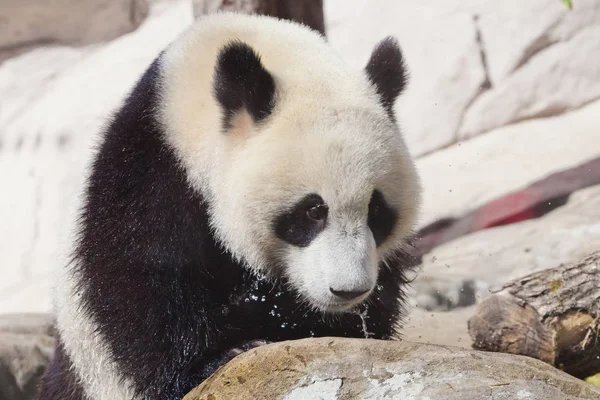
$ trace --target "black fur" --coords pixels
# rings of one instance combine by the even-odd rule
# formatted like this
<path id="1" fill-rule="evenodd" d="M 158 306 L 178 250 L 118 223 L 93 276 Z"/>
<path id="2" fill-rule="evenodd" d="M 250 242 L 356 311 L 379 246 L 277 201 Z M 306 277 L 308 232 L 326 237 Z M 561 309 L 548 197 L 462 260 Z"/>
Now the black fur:
<path id="1" fill-rule="evenodd" d="M 390 235 L 393 230 L 397 220 L 397 212 L 391 208 L 390 208 L 385 199 L 380 191 L 376 190 L 373 193 L 369 206 L 368 221 L 368 225 L 374 237 L 377 246 L 380 246 L 385 239 Z"/>
<path id="2" fill-rule="evenodd" d="M 279 238 L 293 245 L 301 247 L 306 247 L 324 230 L 327 225 L 326 213 L 322 219 L 311 218 L 308 212 L 312 207 L 319 207 L 326 210 L 325 204 L 322 198 L 316 194 L 309 194 L 297 203 L 292 209 L 285 212 L 276 218 L 274 226 L 274 231 Z"/>
<path id="3" fill-rule="evenodd" d="M 274 106 L 275 82 L 272 76 L 263 66 L 259 55 L 249 45 L 236 41 L 229 44 L 219 53 L 215 70 L 213 90 L 216 98 L 223 108 L 223 123 L 225 131 L 230 128 L 233 116 L 238 112 L 246 110 L 256 123 L 261 121 L 270 115 Z"/>
<path id="4" fill-rule="evenodd" d="M 82 306 L 97 322 L 97 333 L 102 336 L 121 373 L 135 383 L 135 389 L 145 400 L 178 400 L 230 358 L 231 349 L 252 345 L 253 340 L 277 341 L 315 336 L 369 337 L 386 340 L 396 333 L 394 325 L 401 312 L 406 261 L 400 256 L 387 267 L 382 265 L 378 284 L 373 294 L 361 308 L 364 317 L 354 313 L 335 316 L 321 314 L 298 302 L 296 293 L 289 291 L 285 280 L 269 281 L 255 277 L 234 261 L 229 253 L 219 246 L 209 228 L 206 204 L 201 196 L 189 187 L 186 177 L 154 116 L 158 101 L 160 77 L 160 58 L 150 66 L 106 130 L 89 178 L 74 264 L 82 277 L 79 287 Z M 39 400 L 81 400 L 82 396 L 68 370 L 70 362 L 59 347 L 41 387 Z"/>
<path id="5" fill-rule="evenodd" d="M 395 119 L 393 107 L 396 99 L 405 88 L 408 82 L 408 77 L 407 70 L 404 64 L 403 56 L 396 40 L 392 37 L 387 37 L 379 43 L 373 51 L 365 69 L 370 80 L 375 86 L 381 102 L 391 119 Z"/>

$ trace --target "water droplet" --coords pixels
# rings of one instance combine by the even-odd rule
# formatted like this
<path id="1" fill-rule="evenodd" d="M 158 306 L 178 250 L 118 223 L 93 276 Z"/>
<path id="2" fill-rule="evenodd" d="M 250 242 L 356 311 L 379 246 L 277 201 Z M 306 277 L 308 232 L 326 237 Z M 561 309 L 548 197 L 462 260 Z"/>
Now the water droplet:
<path id="1" fill-rule="evenodd" d="M 261 302 L 265 302 L 266 300 L 266 296 L 263 295 L 261 299 Z"/>
<path id="2" fill-rule="evenodd" d="M 287 322 L 286 324 L 285 322 L 281 324 L 281 328 L 286 328 L 287 326 Z"/>
<path id="3" fill-rule="evenodd" d="M 244 302 L 247 302 L 245 303 L 249 302 L 250 299 L 246 297 L 244 300 Z"/>
<path id="4" fill-rule="evenodd" d="M 362 329 L 365 337 L 367 339 L 369 338 L 370 334 L 367 329 L 367 325 L 366 320 L 368 317 L 367 315 L 368 309 L 366 306 L 365 309 L 361 312 L 356 311 L 356 314 L 360 317 L 362 324 L 358 326 L 358 327 Z"/>
<path id="5" fill-rule="evenodd" d="M 313 337 L 315 336 L 313 335 L 315 335 L 313 331 L 311 330 L 309 333 L 310 336 Z"/>
<path id="6" fill-rule="evenodd" d="M 275 316 L 275 310 L 271 310 L 270 313 L 271 316 Z"/>
<path id="7" fill-rule="evenodd" d="M 274 305 L 274 308 L 277 309 L 279 307 L 276 305 Z"/>

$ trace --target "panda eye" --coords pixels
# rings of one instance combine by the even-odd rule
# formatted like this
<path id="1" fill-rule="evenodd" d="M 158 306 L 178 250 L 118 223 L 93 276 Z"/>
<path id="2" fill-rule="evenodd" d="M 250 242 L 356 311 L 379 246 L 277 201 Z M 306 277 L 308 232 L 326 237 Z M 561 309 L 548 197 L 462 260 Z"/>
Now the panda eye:
<path id="1" fill-rule="evenodd" d="M 375 190 L 372 195 L 369 206 L 368 217 L 368 225 L 372 232 L 376 243 L 379 246 L 392 232 L 398 217 L 397 212 L 391 208 L 379 190 Z"/>
<path id="2" fill-rule="evenodd" d="M 370 206 L 370 212 L 373 217 L 377 217 L 379 213 L 379 206 L 380 205 L 371 203 Z"/>
<path id="3" fill-rule="evenodd" d="M 275 217 L 273 226 L 275 235 L 280 239 L 289 244 L 300 247 L 307 247 L 327 226 L 328 207 L 322 197 L 315 193 L 310 193 L 300 200 L 293 206 L 289 208 L 282 209 L 280 214 Z"/>
<path id="4" fill-rule="evenodd" d="M 319 221 L 326 219 L 328 213 L 328 209 L 326 205 L 321 204 L 319 205 L 313 206 L 307 209 L 306 213 L 307 213 L 308 217 L 314 220 Z"/>

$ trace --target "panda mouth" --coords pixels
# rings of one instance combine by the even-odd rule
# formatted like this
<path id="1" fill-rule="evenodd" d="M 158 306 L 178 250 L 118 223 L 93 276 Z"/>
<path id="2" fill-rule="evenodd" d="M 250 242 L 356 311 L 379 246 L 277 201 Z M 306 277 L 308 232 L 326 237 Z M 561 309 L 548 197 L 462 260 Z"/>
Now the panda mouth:
<path id="1" fill-rule="evenodd" d="M 328 313 L 345 313 L 355 311 L 353 310 L 361 305 L 367 300 L 371 293 L 370 291 L 355 298 L 348 300 L 337 297 L 332 296 L 332 300 L 325 303 L 317 301 L 310 301 L 323 312 Z"/>

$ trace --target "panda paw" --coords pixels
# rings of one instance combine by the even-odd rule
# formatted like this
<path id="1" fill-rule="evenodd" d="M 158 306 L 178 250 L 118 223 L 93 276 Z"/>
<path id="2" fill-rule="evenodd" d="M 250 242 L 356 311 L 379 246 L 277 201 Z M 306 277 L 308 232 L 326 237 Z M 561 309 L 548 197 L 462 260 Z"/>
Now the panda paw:
<path id="1" fill-rule="evenodd" d="M 242 343 L 239 347 L 236 347 L 231 349 L 227 352 L 227 356 L 229 356 L 229 360 L 235 357 L 240 354 L 252 349 L 263 345 L 272 343 L 272 342 L 265 340 L 254 340 Z"/>
<path id="2" fill-rule="evenodd" d="M 230 361 L 237 356 L 247 351 L 252 349 L 272 342 L 264 340 L 253 340 L 244 342 L 237 347 L 232 348 L 224 352 L 220 356 L 205 363 L 201 371 L 200 370 L 200 375 L 203 380 L 208 378 L 211 375 L 219 368 Z"/>

